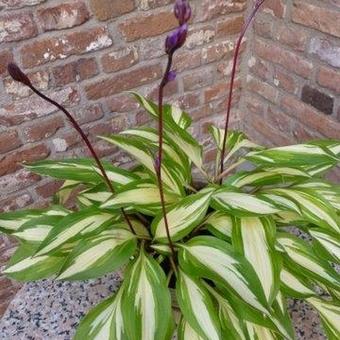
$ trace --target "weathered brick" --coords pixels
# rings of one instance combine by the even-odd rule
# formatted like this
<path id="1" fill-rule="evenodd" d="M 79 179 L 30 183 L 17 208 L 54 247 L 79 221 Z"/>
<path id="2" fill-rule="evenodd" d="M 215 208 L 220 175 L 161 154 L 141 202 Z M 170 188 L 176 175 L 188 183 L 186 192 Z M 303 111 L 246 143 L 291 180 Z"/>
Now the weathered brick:
<path id="1" fill-rule="evenodd" d="M 272 65 L 268 61 L 257 58 L 253 55 L 248 61 L 248 65 L 251 72 L 251 73 L 264 80 L 271 81 L 273 77 L 272 72 Z"/>
<path id="2" fill-rule="evenodd" d="M 276 129 L 284 134 L 286 133 L 286 134 L 290 132 L 291 131 L 292 121 L 291 117 L 290 117 L 285 113 L 276 107 L 272 105 L 268 107 L 268 112 L 265 117 L 265 120 L 268 125 L 272 126 Z"/>
<path id="3" fill-rule="evenodd" d="M 45 31 L 56 30 L 74 27 L 82 24 L 88 20 L 90 16 L 85 4 L 82 2 L 76 2 L 72 3 L 66 3 L 52 7 L 48 7 L 38 10 L 37 15 L 42 24 L 42 29 Z"/>
<path id="4" fill-rule="evenodd" d="M 31 162 L 43 159 L 48 156 L 50 152 L 47 146 L 43 144 L 40 144 L 35 146 L 18 151 L 13 152 L 5 155 L 4 157 L 0 158 L 0 176 L 2 176 L 13 172 L 20 168 L 20 164 L 24 162 Z"/>
<path id="5" fill-rule="evenodd" d="M 130 12 L 134 9 L 134 0 L 123 0 L 125 1 L 117 0 L 90 0 L 90 5 L 93 12 L 95 16 L 98 20 L 102 20 L 104 21 L 121 15 Z"/>
<path id="6" fill-rule="evenodd" d="M 44 198 L 48 198 L 52 196 L 59 190 L 63 183 L 64 182 L 60 181 L 52 180 L 53 181 L 49 181 L 49 182 L 37 187 L 36 190 L 37 194 L 42 197 Z"/>
<path id="7" fill-rule="evenodd" d="M 328 39 L 321 37 L 316 36 L 311 39 L 309 46 L 309 53 L 310 53 L 317 56 L 318 57 L 323 61 L 334 67 L 336 67 L 340 68 L 340 45 L 337 45 Z"/>
<path id="8" fill-rule="evenodd" d="M 34 37 L 37 33 L 37 29 L 31 14 L 27 13 L 17 14 L 7 13 L 0 16 L 0 42 L 8 42 L 17 41 Z"/>
<path id="9" fill-rule="evenodd" d="M 44 2 L 47 0 L 0 0 L 0 6 L 8 7 L 13 8 L 19 8 L 27 6 L 33 6 Z"/>
<path id="10" fill-rule="evenodd" d="M 322 112 L 326 114 L 331 115 L 333 111 L 334 102 L 334 98 L 322 92 L 315 88 L 313 88 L 308 85 L 304 85 L 302 89 L 302 92 L 301 97 L 302 101 L 312 106 Z"/>
<path id="11" fill-rule="evenodd" d="M 299 24 L 310 27 L 322 32 L 338 37 L 340 37 L 340 12 L 311 4 L 304 2 L 306 1 L 297 0 L 293 2 L 292 17 L 293 22 L 299 23 Z"/>
<path id="12" fill-rule="evenodd" d="M 225 82 L 220 82 L 222 83 L 216 83 L 211 86 L 204 91 L 204 103 L 207 103 L 215 100 L 225 96 L 228 94 L 229 90 L 230 84 Z M 236 78 L 235 82 L 234 91 L 238 90 L 240 86 L 240 82 L 238 78 Z"/>
<path id="13" fill-rule="evenodd" d="M 7 69 L 7 65 L 11 62 L 13 61 L 13 56 L 11 51 L 7 50 L 2 50 L 4 51 L 0 51 L 0 75 L 3 76 L 8 74 Z"/>
<path id="14" fill-rule="evenodd" d="M 305 78 L 309 78 L 313 69 L 313 64 L 307 60 L 303 57 L 290 51 L 285 50 L 278 46 L 267 42 L 264 42 L 260 40 L 256 40 L 255 45 L 255 51 L 258 56 L 267 60 L 275 63 L 281 65 L 287 69 Z"/>
<path id="15" fill-rule="evenodd" d="M 219 21 L 217 24 L 216 33 L 216 38 L 223 38 L 228 35 L 231 35 L 236 34 L 240 32 L 243 26 L 244 22 L 244 17 L 245 16 L 242 15 L 238 16 L 224 19 L 223 21 Z"/>
<path id="16" fill-rule="evenodd" d="M 104 55 L 101 60 L 103 67 L 104 71 L 108 73 L 112 72 L 116 72 L 130 67 L 137 63 L 139 58 L 137 48 L 131 47 L 110 52 Z"/>
<path id="17" fill-rule="evenodd" d="M 164 6 L 172 2 L 172 0 L 138 0 L 138 8 L 142 10 L 147 10 L 159 7 Z"/>
<path id="18" fill-rule="evenodd" d="M 213 81 L 213 74 L 211 69 L 207 69 L 205 70 L 201 70 L 198 72 L 189 74 L 184 77 L 183 80 L 184 91 L 191 91 L 199 89 L 206 86 L 212 85 Z"/>
<path id="19" fill-rule="evenodd" d="M 332 69 L 324 67 L 320 67 L 320 69 L 317 76 L 317 80 L 320 85 L 329 89 L 333 91 L 338 94 L 340 94 L 340 73 Z"/>
<path id="20" fill-rule="evenodd" d="M 76 146 L 81 145 L 82 141 L 79 135 L 72 130 L 71 131 L 63 133 L 64 134 L 59 134 L 58 137 L 53 139 L 52 142 L 54 149 L 56 153 L 63 153 Z"/>
<path id="21" fill-rule="evenodd" d="M 206 44 L 210 42 L 214 39 L 215 35 L 215 30 L 214 26 L 210 25 L 205 25 L 207 26 L 196 29 L 189 30 L 185 45 L 187 48 L 191 49 L 201 45 Z"/>
<path id="22" fill-rule="evenodd" d="M 297 51 L 301 51 L 301 52 L 305 50 L 308 37 L 308 36 L 304 31 L 300 29 L 296 26 L 291 27 L 287 25 L 281 24 L 283 25 L 278 25 L 276 39 L 280 42 L 286 45 L 287 45 Z"/>
<path id="23" fill-rule="evenodd" d="M 6 194 L 12 193 L 26 188 L 38 182 L 41 178 L 40 176 L 33 173 L 25 169 L 22 169 L 13 174 L 10 174 L 3 176 L 0 177 L 0 187 L 1 193 Z"/>
<path id="24" fill-rule="evenodd" d="M 204 63 L 208 63 L 223 59 L 233 55 L 232 54 L 234 49 L 234 42 L 230 40 L 227 41 L 219 42 L 209 46 L 202 49 L 202 60 Z"/>
<path id="25" fill-rule="evenodd" d="M 121 94 L 116 96 L 107 98 L 105 102 L 107 107 L 110 112 L 129 112 L 135 110 L 140 106 L 138 102 L 130 95 L 125 94 Z"/>
<path id="26" fill-rule="evenodd" d="M 96 121 L 102 118 L 104 115 L 101 105 L 97 104 L 93 104 L 86 108 L 81 110 L 76 110 L 73 114 L 74 117 L 80 125 Z"/>
<path id="27" fill-rule="evenodd" d="M 177 20 L 171 11 L 163 11 L 159 13 L 153 13 L 146 15 L 139 15 L 132 18 L 126 20 L 118 26 L 119 30 L 127 41 L 132 41 L 144 38 L 156 36 L 175 28 L 178 24 Z"/>
<path id="28" fill-rule="evenodd" d="M 252 91 L 258 94 L 267 100 L 273 103 L 276 103 L 278 98 L 278 93 L 277 89 L 276 89 L 267 83 L 255 78 L 250 75 L 248 75 L 246 84 L 247 90 Z"/>
<path id="29" fill-rule="evenodd" d="M 201 53 L 198 49 L 197 51 L 182 51 L 175 54 L 173 61 L 174 68 L 179 72 L 195 68 L 201 65 Z"/>
<path id="30" fill-rule="evenodd" d="M 275 67 L 274 71 L 273 80 L 274 85 L 290 93 L 297 93 L 298 89 L 298 85 L 297 82 L 292 75 L 291 75 L 287 72 L 280 70 L 279 67 Z"/>
<path id="31" fill-rule="evenodd" d="M 112 41 L 106 28 L 104 27 L 96 27 L 90 29 L 69 33 L 59 37 L 45 38 L 24 45 L 20 50 L 24 67 L 29 68 L 59 59 L 64 59 L 70 55 L 81 54 L 98 50 L 112 45 Z"/>
<path id="32" fill-rule="evenodd" d="M 59 116 L 49 117 L 45 119 L 36 121 L 36 120 L 31 124 L 27 126 L 23 129 L 23 134 L 27 142 L 36 142 L 45 139 L 54 135 L 58 130 L 64 126 L 64 122 L 63 118 Z"/>
<path id="33" fill-rule="evenodd" d="M 107 78 L 94 83 L 86 87 L 85 89 L 88 99 L 93 100 L 108 96 L 113 95 L 120 92 L 140 86 L 157 79 L 161 76 L 162 72 L 162 68 L 159 64 L 155 64 L 157 65 L 146 66 L 121 74 L 112 76 L 111 78 Z"/>
<path id="34" fill-rule="evenodd" d="M 268 20 L 267 17 L 262 17 L 260 12 L 256 18 L 255 17 L 254 24 L 254 29 L 256 34 L 265 38 L 272 38 L 273 34 L 273 22 L 272 20 Z"/>
<path id="35" fill-rule="evenodd" d="M 285 15 L 286 7 L 286 6 L 283 0 L 266 0 L 263 6 L 263 10 L 265 13 L 269 13 L 274 16 L 280 18 L 281 18 Z"/>
<path id="36" fill-rule="evenodd" d="M 95 58 L 82 58 L 73 62 L 60 66 L 55 67 L 52 71 L 55 81 L 56 86 L 63 86 L 72 82 L 80 81 L 82 80 L 91 78 L 98 74 L 98 67 Z"/>
<path id="37" fill-rule="evenodd" d="M 329 138 L 339 138 L 340 124 L 333 119 L 326 116 L 315 109 L 311 106 L 306 104 L 301 101 L 290 95 L 286 95 L 281 98 L 280 104 L 283 110 L 292 117 L 293 117 L 306 126 L 315 131 L 317 131 L 324 136 L 326 136 Z"/>
<path id="38" fill-rule="evenodd" d="M 246 107 L 247 111 L 245 112 L 246 116 L 248 116 L 252 117 L 254 113 L 254 115 L 259 115 L 263 117 L 267 111 L 268 107 L 268 103 L 262 100 L 259 96 L 255 96 L 255 94 L 250 94 L 252 95 L 247 94 L 245 99 Z"/>
<path id="39" fill-rule="evenodd" d="M 4 80 L 4 86 L 7 93 L 14 96 L 19 97 L 25 97 L 29 96 L 32 92 L 28 87 L 18 82 L 17 82 L 11 78 L 8 78 Z M 38 71 L 33 73 L 29 73 L 28 76 L 30 79 L 33 85 L 38 89 L 42 91 L 47 90 L 49 86 L 49 73 L 46 71 Z"/>
<path id="40" fill-rule="evenodd" d="M 22 143 L 20 139 L 16 130 L 11 130 L 9 131 L 1 131 L 0 134 L 0 154 L 5 153 L 7 152 L 15 149 L 22 145 Z"/>
<path id="41" fill-rule="evenodd" d="M 32 96 L 29 101 L 26 99 L 21 99 L 23 100 L 13 102 L 5 105 L 0 108 L 0 124 L 7 126 L 11 126 L 19 124 L 25 121 L 28 121 L 35 118 L 45 116 L 57 110 L 56 107 L 48 103 L 37 96 Z M 72 106 L 78 103 L 80 99 L 78 91 L 74 88 L 68 87 L 59 91 L 55 91 L 51 94 L 51 98 L 57 100 L 61 104 L 67 106 Z"/>

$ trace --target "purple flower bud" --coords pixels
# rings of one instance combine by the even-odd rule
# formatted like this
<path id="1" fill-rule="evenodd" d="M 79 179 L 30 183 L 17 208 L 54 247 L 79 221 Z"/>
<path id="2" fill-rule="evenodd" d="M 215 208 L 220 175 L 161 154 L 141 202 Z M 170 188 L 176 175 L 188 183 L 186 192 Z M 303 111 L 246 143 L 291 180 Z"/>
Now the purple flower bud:
<path id="1" fill-rule="evenodd" d="M 31 86 L 31 82 L 27 76 L 16 64 L 12 63 L 11 63 L 7 65 L 8 72 L 12 78 L 16 81 L 20 82 L 26 85 L 27 86 Z"/>
<path id="2" fill-rule="evenodd" d="M 191 8 L 187 0 L 177 0 L 175 6 L 174 11 L 175 15 L 178 20 L 180 25 L 182 25 L 186 23 L 190 20 L 192 12 Z"/>
<path id="3" fill-rule="evenodd" d="M 167 81 L 167 83 L 175 80 L 177 75 L 176 73 L 177 72 L 173 70 L 171 71 L 167 74 L 166 83 Z"/>
<path id="4" fill-rule="evenodd" d="M 188 26 L 187 24 L 183 24 L 174 31 L 167 36 L 165 45 L 166 53 L 169 54 L 173 53 L 178 49 L 184 45 L 187 36 L 188 30 Z"/>

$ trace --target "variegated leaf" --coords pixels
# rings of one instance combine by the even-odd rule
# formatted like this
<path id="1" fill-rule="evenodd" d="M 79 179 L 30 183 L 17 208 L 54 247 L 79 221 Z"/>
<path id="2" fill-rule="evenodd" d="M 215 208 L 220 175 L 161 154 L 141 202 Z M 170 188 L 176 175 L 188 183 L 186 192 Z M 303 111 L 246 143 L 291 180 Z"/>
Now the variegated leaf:
<path id="1" fill-rule="evenodd" d="M 246 322 L 246 326 L 248 335 L 250 340 L 279 340 L 280 338 L 270 329 L 260 325 L 255 324 L 250 322 Z"/>
<path id="2" fill-rule="evenodd" d="M 122 302 L 122 307 L 123 317 L 127 334 L 127 339 L 134 340 L 155 340 L 159 339 L 170 340 L 173 330 L 173 322 L 171 312 L 171 302 L 169 289 L 167 287 L 165 274 L 157 262 L 151 257 L 141 250 L 139 257 L 130 269 L 125 277 L 126 285 L 123 295 Z"/>
<path id="3" fill-rule="evenodd" d="M 267 300 L 269 305 L 271 305 L 279 289 L 279 275 L 281 268 L 281 260 L 280 255 L 276 253 L 275 246 L 275 242 L 276 228 L 275 224 L 271 218 L 247 217 L 235 218 L 233 228 L 233 245 L 235 249 L 245 256 L 245 257 L 252 265 L 260 281 Z"/>
<path id="4" fill-rule="evenodd" d="M 148 181 L 141 180 L 139 181 L 133 182 L 121 188 L 113 198 L 111 198 L 101 205 L 101 208 L 108 209 L 114 208 L 116 209 L 128 206 L 147 215 L 155 216 L 161 210 L 159 189 L 157 185 Z M 180 197 L 174 194 L 165 191 L 164 194 L 165 203 L 168 204 L 175 203 Z"/>
<path id="5" fill-rule="evenodd" d="M 131 232 L 125 229 L 117 228 L 105 230 L 99 234 L 89 238 L 80 241 L 79 243 L 69 255 L 66 260 L 57 279 L 68 280 L 83 280 L 100 277 L 107 273 L 115 271 L 124 264 L 128 262 L 129 258 L 134 254 L 137 245 L 136 238 Z"/>
<path id="6" fill-rule="evenodd" d="M 6 268 L 3 272 L 5 274 L 9 277 L 16 280 L 21 281 L 33 281 L 47 278 L 52 276 L 57 273 L 60 269 L 65 260 L 65 258 L 60 254 L 52 255 L 48 255 L 33 257 L 34 254 L 37 249 L 38 245 L 30 243 L 24 243 L 19 246 L 15 253 L 10 260 Z"/>
<path id="7" fill-rule="evenodd" d="M 309 297 L 315 295 L 315 293 L 312 289 L 311 285 L 302 277 L 291 271 L 287 268 L 283 268 L 280 273 L 281 287 L 282 291 L 283 291 L 288 295 L 297 298 L 302 298 Z"/>
<path id="8" fill-rule="evenodd" d="M 121 299 L 124 288 L 124 284 L 115 296 L 109 298 L 99 304 L 90 311 L 81 321 L 77 329 L 74 340 L 125 340 L 127 339 L 122 313 L 122 301 Z"/>
<path id="9" fill-rule="evenodd" d="M 327 231 L 319 229 L 308 229 L 310 234 L 316 242 L 315 246 L 316 252 L 327 260 L 340 264 L 340 238 L 339 234 L 333 234 Z"/>
<path id="10" fill-rule="evenodd" d="M 166 215 L 169 227 L 170 236 L 173 241 L 178 241 L 188 234 L 203 221 L 210 203 L 211 194 L 209 191 L 208 193 L 191 195 L 181 200 L 180 202 L 173 205 L 169 208 Z M 165 223 L 163 215 L 161 211 L 155 218 L 152 223 L 151 228 L 155 241 L 163 243 L 168 242 Z"/>
<path id="11" fill-rule="evenodd" d="M 335 304 L 315 297 L 311 297 L 306 300 L 318 311 L 322 321 L 323 326 L 329 339 L 333 340 L 340 339 L 340 304 Z"/>
<path id="12" fill-rule="evenodd" d="M 71 242 L 84 236 L 90 236 L 100 232 L 108 227 L 113 225 L 115 220 L 117 220 L 117 215 L 110 214 L 99 210 L 96 208 L 92 207 L 76 212 L 70 214 L 60 221 L 56 228 L 53 228 L 45 240 L 40 246 L 36 255 L 37 256 L 50 253 L 58 249 L 59 247 L 67 242 Z"/>
<path id="13" fill-rule="evenodd" d="M 194 331 L 205 340 L 222 340 L 220 326 L 216 309 L 211 298 L 208 290 L 200 281 L 188 275 L 182 271 L 180 271 L 176 286 L 177 298 L 182 314 Z"/>
<path id="14" fill-rule="evenodd" d="M 67 159 L 60 161 L 55 161 L 45 160 L 36 162 L 25 166 L 31 171 L 39 174 L 64 180 L 71 180 L 83 183 L 98 183 L 102 182 L 101 173 L 99 170 L 95 161 L 91 159 Z M 117 184 L 121 185 L 129 183 L 130 181 L 138 179 L 137 176 L 126 170 L 112 166 L 109 162 L 102 162 L 108 176 L 114 185 Z"/>
<path id="15" fill-rule="evenodd" d="M 337 162 L 335 155 L 318 146 L 307 144 L 298 144 L 300 145 L 295 145 L 280 147 L 249 153 L 244 157 L 248 160 L 260 165 L 265 165 L 273 167 L 275 166 L 284 167 L 317 166 L 315 165 L 322 166 L 335 165 Z"/>
<path id="16" fill-rule="evenodd" d="M 339 157 L 340 157 L 340 140 L 324 139 L 320 139 L 322 140 L 314 140 L 308 144 L 319 146 L 323 148 L 326 148 L 334 154 Z"/>
<path id="17" fill-rule="evenodd" d="M 298 205 L 303 215 L 308 221 L 317 225 L 324 228 L 340 233 L 340 225 L 339 218 L 336 213 L 333 207 L 325 200 L 315 192 L 310 189 L 273 189 L 268 192 L 285 197 L 293 201 L 297 205 Z"/>
<path id="18" fill-rule="evenodd" d="M 178 327 L 178 340 L 206 340 L 198 334 L 190 325 L 184 318 L 182 318 Z"/>
<path id="19" fill-rule="evenodd" d="M 212 212 L 207 218 L 204 223 L 208 230 L 215 236 L 222 239 L 230 240 L 232 235 L 232 231 L 233 223 L 231 216 L 225 213 L 221 212 Z"/>
<path id="20" fill-rule="evenodd" d="M 257 276 L 254 270 L 248 261 L 240 255 L 235 253 L 229 244 L 214 237 L 204 236 L 192 238 L 188 243 L 177 245 L 180 247 L 179 256 L 179 261 L 182 268 L 188 273 L 194 276 L 198 276 L 209 279 L 230 289 L 241 297 L 245 302 L 264 313 L 268 313 L 267 310 L 268 306 L 263 289 Z"/>
<path id="21" fill-rule="evenodd" d="M 328 262 L 318 257 L 310 246 L 304 241 L 290 234 L 283 233 L 278 235 L 277 241 L 279 245 L 285 252 L 287 256 L 284 256 L 285 261 L 291 266 L 305 275 L 321 282 L 328 286 L 340 290 L 340 277 Z"/>
<path id="22" fill-rule="evenodd" d="M 227 187 L 215 191 L 212 197 L 212 202 L 211 204 L 213 208 L 219 211 L 223 211 L 232 215 L 239 216 L 255 216 L 273 214 L 279 212 L 281 209 L 276 208 L 275 206 L 267 201 L 253 195 L 245 193 L 238 192 L 231 189 Z"/>

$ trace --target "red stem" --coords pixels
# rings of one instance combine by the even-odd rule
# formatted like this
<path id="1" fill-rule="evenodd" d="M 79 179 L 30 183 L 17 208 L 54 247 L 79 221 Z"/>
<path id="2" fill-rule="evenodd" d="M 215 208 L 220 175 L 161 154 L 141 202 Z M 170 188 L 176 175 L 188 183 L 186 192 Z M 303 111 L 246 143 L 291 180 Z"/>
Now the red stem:
<path id="1" fill-rule="evenodd" d="M 48 97 L 43 94 L 39 91 L 31 84 L 27 86 L 29 86 L 32 90 L 34 92 L 43 99 L 48 102 L 55 106 L 65 114 L 73 126 L 79 134 L 87 146 L 99 169 L 110 191 L 111 191 L 114 195 L 115 191 L 111 182 L 108 177 L 106 172 L 100 160 L 91 143 L 86 135 L 82 129 L 70 113 L 61 105 L 55 101 Z M 121 208 L 121 212 L 129 227 L 131 231 L 135 234 L 132 224 L 128 216 L 123 208 Z"/>
<path id="2" fill-rule="evenodd" d="M 172 65 L 173 54 L 171 52 L 168 57 L 168 62 L 167 67 L 160 85 L 159 92 L 159 106 L 158 104 L 159 112 L 159 119 L 158 128 L 159 144 L 157 161 L 155 167 L 156 171 L 161 203 L 163 216 L 168 240 L 169 244 L 172 254 L 172 266 L 175 266 L 175 252 L 173 244 L 171 239 L 170 232 L 166 211 L 164 194 L 162 178 L 162 171 L 163 149 L 163 133 L 164 129 L 163 122 L 163 105 L 164 89 L 168 81 L 168 76 L 171 69 Z M 174 269 L 176 273 L 176 266 Z"/>
<path id="3" fill-rule="evenodd" d="M 234 84 L 235 82 L 237 64 L 239 56 L 242 41 L 249 27 L 257 12 L 261 6 L 266 0 L 261 0 L 256 2 L 254 8 L 250 15 L 247 19 L 243 27 L 237 42 L 233 59 L 233 64 L 229 92 L 227 110 L 225 126 L 223 141 L 221 156 L 220 165 L 220 174 L 222 174 L 224 170 L 224 158 L 226 150 L 226 145 L 230 116 L 232 104 Z M 220 179 L 220 184 L 222 183 L 222 179 Z"/>

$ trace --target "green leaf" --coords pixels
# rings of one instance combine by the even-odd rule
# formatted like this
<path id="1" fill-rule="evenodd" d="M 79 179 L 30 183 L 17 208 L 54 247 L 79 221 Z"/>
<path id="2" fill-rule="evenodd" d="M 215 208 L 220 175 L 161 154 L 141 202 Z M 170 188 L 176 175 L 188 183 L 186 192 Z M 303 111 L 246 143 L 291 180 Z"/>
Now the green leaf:
<path id="1" fill-rule="evenodd" d="M 233 246 L 238 251 L 248 260 L 253 267 L 260 281 L 267 300 L 270 306 L 278 293 L 280 283 L 279 276 L 281 268 L 281 258 L 275 249 L 275 244 L 276 228 L 275 224 L 271 218 L 247 217 L 242 218 L 235 218 L 233 228 Z"/>
<path id="2" fill-rule="evenodd" d="M 319 140 L 315 140 L 307 144 L 315 145 L 319 146 L 323 148 L 326 148 L 331 152 L 337 156 L 340 157 L 340 140 L 328 139 L 323 139 Z"/>
<path id="3" fill-rule="evenodd" d="M 186 197 L 179 202 L 171 206 L 166 214 L 169 227 L 170 236 L 173 241 L 178 241 L 187 235 L 202 222 L 206 214 L 210 202 L 211 192 L 201 194 L 200 193 Z M 155 241 L 163 243 L 168 242 L 165 224 L 163 215 L 161 211 L 155 218 L 152 223 L 151 228 Z"/>
<path id="4" fill-rule="evenodd" d="M 60 269 L 65 260 L 65 258 L 59 254 L 53 255 L 33 256 L 38 246 L 37 244 L 28 243 L 24 243 L 19 246 L 15 253 L 10 260 L 6 268 L 3 272 L 5 274 L 9 277 L 16 280 L 21 281 L 32 281 L 44 279 L 52 276 L 57 273 Z"/>
<path id="5" fill-rule="evenodd" d="M 340 232 L 340 225 L 339 218 L 336 214 L 336 212 L 330 204 L 314 191 L 310 189 L 272 189 L 267 192 L 281 196 L 285 197 L 291 200 L 297 205 L 298 205 L 303 215 L 308 221 L 326 229 L 334 231 L 338 233 Z"/>
<path id="6" fill-rule="evenodd" d="M 256 152 L 249 153 L 244 157 L 250 161 L 260 165 L 286 167 L 313 166 L 322 166 L 335 165 L 337 162 L 335 155 L 325 149 L 318 146 L 307 144 L 300 144 L 298 145 L 294 145 L 274 148 Z"/>
<path id="7" fill-rule="evenodd" d="M 212 212 L 207 218 L 204 223 L 208 230 L 215 236 L 219 238 L 224 239 L 229 241 L 231 238 L 232 234 L 233 222 L 231 216 L 225 213 L 221 212 Z"/>
<path id="8" fill-rule="evenodd" d="M 61 220 L 56 227 L 52 229 L 47 238 L 43 242 L 39 248 L 36 256 L 50 253 L 58 249 L 59 247 L 67 242 L 71 242 L 82 237 L 92 235 L 100 232 L 108 227 L 113 225 L 115 220 L 117 219 L 117 215 L 110 214 L 99 210 L 93 207 L 91 207 L 80 211 L 72 213 Z"/>
<path id="9" fill-rule="evenodd" d="M 231 245 L 214 237 L 204 236 L 196 237 L 184 244 L 180 244 L 179 259 L 180 264 L 184 271 L 191 275 L 209 279 L 231 290 L 240 296 L 245 302 L 264 313 L 267 313 L 268 306 L 263 289 L 254 270 L 248 261 L 243 257 L 233 251 Z"/>
<path id="10" fill-rule="evenodd" d="M 121 188 L 116 194 L 113 198 L 111 198 L 101 205 L 101 208 L 108 209 L 114 208 L 116 209 L 127 206 L 132 208 L 147 215 L 153 216 L 160 212 L 161 209 L 159 189 L 157 185 L 148 181 L 143 180 L 139 180 L 131 183 Z M 164 193 L 165 203 L 168 205 L 175 202 L 179 199 L 179 196 L 165 191 Z"/>
<path id="11" fill-rule="evenodd" d="M 113 340 L 123 340 L 127 339 L 122 313 L 122 300 L 121 300 L 124 287 L 124 284 L 115 296 L 109 298 L 102 302 L 92 309 L 90 311 L 81 321 L 77 329 L 74 340 Z"/>
<path id="12" fill-rule="evenodd" d="M 137 246 L 137 241 L 135 236 L 129 231 L 125 229 L 118 228 L 116 229 L 105 230 L 99 234 L 89 238 L 80 241 L 78 245 L 74 249 L 67 258 L 59 274 L 58 279 L 67 280 L 83 280 L 100 277 L 108 273 L 116 270 L 123 265 L 128 262 L 129 258 L 134 254 Z"/>
<path id="13" fill-rule="evenodd" d="M 38 174 L 56 178 L 59 179 L 76 181 L 82 183 L 99 183 L 103 181 L 99 170 L 95 161 L 91 159 L 67 159 L 60 161 L 45 160 L 24 166 L 33 172 Z M 138 179 L 137 176 L 126 170 L 112 166 L 108 161 L 102 161 L 103 165 L 109 178 L 114 185 L 117 184 L 121 185 L 129 183 L 133 180 Z"/>
<path id="14" fill-rule="evenodd" d="M 165 274 L 157 262 L 151 257 L 141 250 L 139 257 L 129 270 L 125 277 L 126 283 L 122 299 L 122 310 L 125 327 L 127 334 L 127 339 L 132 340 L 154 340 L 161 339 L 168 340 L 172 337 L 173 323 L 171 312 L 171 302 L 169 289 L 167 287 Z"/>
<path id="15" fill-rule="evenodd" d="M 340 277 L 327 261 L 319 258 L 310 245 L 304 241 L 292 235 L 285 233 L 280 233 L 277 239 L 279 245 L 285 252 L 284 260 L 291 266 L 305 275 L 321 282 L 328 286 L 340 290 Z"/>
<path id="16" fill-rule="evenodd" d="M 178 340 L 204 340 L 204 338 L 199 335 L 190 325 L 184 318 L 181 318 L 181 320 L 178 327 Z"/>
<path id="17" fill-rule="evenodd" d="M 177 299 L 182 313 L 184 317 L 195 332 L 205 340 L 222 340 L 220 327 L 217 312 L 214 306 L 213 302 L 207 289 L 199 280 L 189 276 L 180 270 L 177 281 L 176 286 Z"/>
<path id="18" fill-rule="evenodd" d="M 311 297 L 306 300 L 318 311 L 322 321 L 323 327 L 325 330 L 327 335 L 330 340 L 335 340 L 340 338 L 340 305 L 320 299 L 315 297 Z"/>
<path id="19" fill-rule="evenodd" d="M 318 229 L 310 229 L 309 232 L 315 241 L 314 247 L 316 251 L 319 255 L 323 257 L 327 260 L 340 264 L 340 236 L 334 233 L 334 234 L 324 230 Z"/>
<path id="20" fill-rule="evenodd" d="M 266 215 L 276 213 L 281 210 L 277 208 L 272 204 L 264 200 L 259 197 L 245 193 L 238 192 L 226 187 L 215 191 L 212 197 L 212 202 L 211 204 L 214 209 L 224 212 L 229 213 L 236 216 L 255 216 Z"/>
<path id="21" fill-rule="evenodd" d="M 292 297 L 299 298 L 303 298 L 313 296 L 315 295 L 315 292 L 313 291 L 311 286 L 304 277 L 295 273 L 286 267 L 282 269 L 280 274 L 281 286 L 282 291 L 288 295 Z"/>

